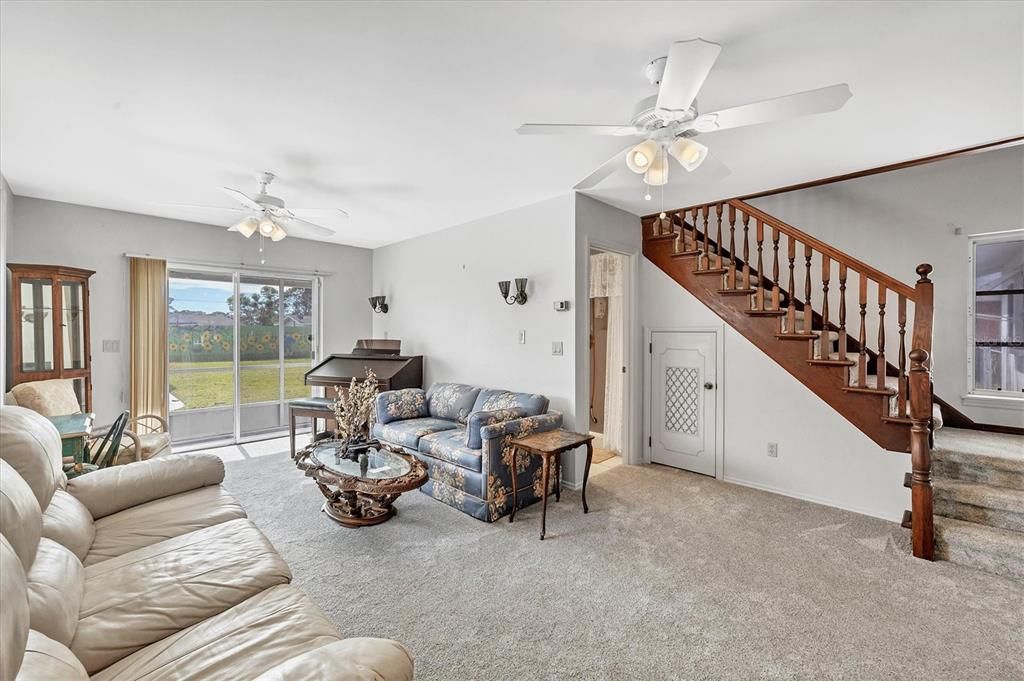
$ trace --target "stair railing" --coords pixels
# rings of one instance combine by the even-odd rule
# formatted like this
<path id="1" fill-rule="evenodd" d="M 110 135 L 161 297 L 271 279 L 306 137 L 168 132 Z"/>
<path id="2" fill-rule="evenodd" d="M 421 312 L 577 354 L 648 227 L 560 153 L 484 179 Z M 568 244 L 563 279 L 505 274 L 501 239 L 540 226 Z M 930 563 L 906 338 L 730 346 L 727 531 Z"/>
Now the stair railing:
<path id="1" fill-rule="evenodd" d="M 929 276 L 933 268 L 927 264 L 917 266 L 918 282 L 912 287 L 741 200 L 735 199 L 687 207 L 653 221 L 651 239 L 673 239 L 673 257 L 696 257 L 695 271 L 723 275 L 722 294 L 749 295 L 751 315 L 779 318 L 779 339 L 808 341 L 808 361 L 817 364 L 848 367 L 844 390 L 886 396 L 888 404 L 879 416 L 889 422 L 910 425 L 913 554 L 921 558 L 933 559 L 932 495 L 930 450 L 932 422 L 931 354 L 933 326 L 933 286 Z M 897 349 L 887 348 L 887 315 L 895 307 Z M 848 319 L 847 286 L 856 290 L 854 319 Z M 908 301 L 914 310 L 909 353 L 907 345 Z M 838 306 L 832 307 L 832 280 L 838 281 Z M 874 381 L 869 384 L 868 366 L 874 363 Z M 874 340 L 875 352 L 869 351 L 869 335 Z M 895 367 L 887 362 L 895 354 Z M 798 290 L 798 279 L 802 279 L 802 291 Z M 820 267 L 813 266 L 816 255 Z M 785 249 L 779 246 L 785 236 Z M 770 274 L 765 269 L 768 258 Z"/>

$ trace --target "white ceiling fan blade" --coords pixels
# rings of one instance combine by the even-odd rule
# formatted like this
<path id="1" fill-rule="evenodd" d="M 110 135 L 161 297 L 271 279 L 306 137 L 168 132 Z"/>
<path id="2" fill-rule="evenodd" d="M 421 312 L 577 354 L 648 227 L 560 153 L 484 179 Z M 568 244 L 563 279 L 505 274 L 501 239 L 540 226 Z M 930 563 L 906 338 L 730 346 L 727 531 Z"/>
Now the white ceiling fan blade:
<path id="1" fill-rule="evenodd" d="M 591 188 L 609 177 L 618 170 L 625 167 L 625 160 L 627 152 L 633 147 L 629 146 L 619 152 L 586 177 L 579 181 L 573 188 L 578 190 Z"/>
<path id="2" fill-rule="evenodd" d="M 536 124 L 528 123 L 520 126 L 516 131 L 520 134 L 533 134 L 582 135 L 631 136 L 642 134 L 640 130 L 633 126 L 615 125 L 562 124 Z"/>
<path id="3" fill-rule="evenodd" d="M 225 187 L 220 187 L 221 191 L 248 208 L 255 211 L 263 211 L 263 206 L 241 191 Z"/>
<path id="4" fill-rule="evenodd" d="M 235 207 L 230 207 L 206 205 L 202 205 L 178 203 L 164 203 L 154 202 L 150 205 L 172 208 L 181 208 L 193 210 L 211 210 L 237 212 L 243 212 L 247 213 L 252 212 L 248 209 Z"/>
<path id="5" fill-rule="evenodd" d="M 662 76 L 656 105 L 658 109 L 683 112 L 689 109 L 696 97 L 721 51 L 721 45 L 699 39 L 677 42 L 670 47 L 664 72 Z"/>
<path id="6" fill-rule="evenodd" d="M 703 127 L 709 132 L 758 124 L 802 116 L 834 111 L 842 108 L 852 95 L 849 86 L 845 83 L 738 106 L 702 115 L 695 120 L 695 125 Z"/>
<path id="7" fill-rule="evenodd" d="M 335 230 L 292 216 L 293 217 L 282 217 L 282 221 L 285 222 L 286 230 L 291 236 L 302 236 L 304 232 L 308 235 L 323 236 L 331 236 L 335 234 Z"/>
<path id="8" fill-rule="evenodd" d="M 290 211 L 295 215 L 316 216 L 320 215 L 325 216 L 335 216 L 340 215 L 347 218 L 350 217 L 350 213 L 344 209 L 336 208 L 295 208 Z"/>

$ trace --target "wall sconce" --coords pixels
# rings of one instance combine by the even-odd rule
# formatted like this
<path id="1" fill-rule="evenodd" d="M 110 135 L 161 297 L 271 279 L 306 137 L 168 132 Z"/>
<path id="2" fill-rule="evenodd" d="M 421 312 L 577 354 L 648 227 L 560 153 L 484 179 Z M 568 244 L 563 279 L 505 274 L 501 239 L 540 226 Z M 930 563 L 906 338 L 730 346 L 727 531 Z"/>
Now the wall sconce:
<path id="1" fill-rule="evenodd" d="M 386 296 L 373 296 L 368 299 L 371 307 L 375 313 L 380 313 L 387 314 L 389 307 L 386 302 Z"/>
<path id="2" fill-rule="evenodd" d="M 527 278 L 515 278 L 516 292 L 514 295 L 510 295 L 510 282 L 507 280 L 498 282 L 500 292 L 507 305 L 517 304 L 522 305 L 527 302 L 527 295 L 526 290 L 527 282 Z"/>

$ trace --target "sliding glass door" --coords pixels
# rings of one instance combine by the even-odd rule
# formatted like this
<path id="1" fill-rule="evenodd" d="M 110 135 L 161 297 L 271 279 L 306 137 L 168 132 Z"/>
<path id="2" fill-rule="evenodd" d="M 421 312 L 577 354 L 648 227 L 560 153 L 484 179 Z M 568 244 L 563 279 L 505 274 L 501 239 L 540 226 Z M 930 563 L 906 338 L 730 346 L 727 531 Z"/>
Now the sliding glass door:
<path id="1" fill-rule="evenodd" d="M 287 426 L 287 401 L 312 394 L 302 381 L 315 356 L 316 280 L 291 277 L 171 269 L 169 273 L 169 309 L 168 320 L 171 432 L 175 442 L 212 438 L 225 438 L 242 441 L 281 431 Z"/>

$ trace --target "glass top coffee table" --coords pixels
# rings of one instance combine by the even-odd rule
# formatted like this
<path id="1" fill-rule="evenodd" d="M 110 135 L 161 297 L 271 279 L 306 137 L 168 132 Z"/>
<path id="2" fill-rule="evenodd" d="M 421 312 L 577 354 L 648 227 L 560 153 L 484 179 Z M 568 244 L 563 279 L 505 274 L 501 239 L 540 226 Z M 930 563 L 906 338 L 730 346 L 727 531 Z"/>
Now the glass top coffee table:
<path id="1" fill-rule="evenodd" d="M 396 514 L 393 504 L 400 494 L 421 487 L 427 480 L 426 467 L 422 462 L 407 454 L 387 449 L 374 441 L 361 448 L 358 459 L 346 457 L 344 445 L 337 440 L 327 439 L 312 444 L 296 453 L 294 458 L 297 466 L 313 479 L 326 499 L 322 509 L 329 517 L 346 527 L 359 527 L 383 523 Z"/>

